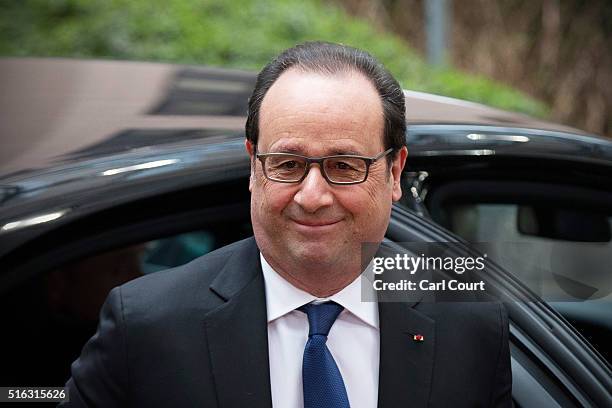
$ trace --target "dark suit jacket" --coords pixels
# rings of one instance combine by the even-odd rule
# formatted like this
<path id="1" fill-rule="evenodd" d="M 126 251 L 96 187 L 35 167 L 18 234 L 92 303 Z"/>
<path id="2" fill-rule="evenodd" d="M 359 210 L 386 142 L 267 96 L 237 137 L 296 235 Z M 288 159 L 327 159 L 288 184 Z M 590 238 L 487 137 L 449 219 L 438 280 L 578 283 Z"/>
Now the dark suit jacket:
<path id="1" fill-rule="evenodd" d="M 72 377 L 68 382 L 70 406 L 217 407 L 271 407 L 268 355 L 266 307 L 263 278 L 256 241 L 251 238 L 215 251 L 178 268 L 145 276 L 112 290 L 102 310 L 98 332 L 85 346 L 80 357 L 72 366 Z M 500 303 L 432 303 L 379 303 L 380 338 L 379 407 L 476 407 L 511 406 L 511 380 L 507 317 Z M 416 343 L 411 337 L 421 333 L 426 341 Z"/>

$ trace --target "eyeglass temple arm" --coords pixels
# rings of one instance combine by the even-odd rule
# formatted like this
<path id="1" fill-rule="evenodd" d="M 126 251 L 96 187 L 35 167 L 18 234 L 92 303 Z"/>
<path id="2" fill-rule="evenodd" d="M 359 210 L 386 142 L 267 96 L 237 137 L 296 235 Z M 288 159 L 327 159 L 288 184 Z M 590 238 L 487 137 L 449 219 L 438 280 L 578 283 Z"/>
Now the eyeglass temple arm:
<path id="1" fill-rule="evenodd" d="M 387 155 L 393 151 L 394 149 L 395 148 L 390 148 L 383 152 L 382 152 L 376 156 L 371 159 L 372 161 L 373 162 L 374 162 Z"/>

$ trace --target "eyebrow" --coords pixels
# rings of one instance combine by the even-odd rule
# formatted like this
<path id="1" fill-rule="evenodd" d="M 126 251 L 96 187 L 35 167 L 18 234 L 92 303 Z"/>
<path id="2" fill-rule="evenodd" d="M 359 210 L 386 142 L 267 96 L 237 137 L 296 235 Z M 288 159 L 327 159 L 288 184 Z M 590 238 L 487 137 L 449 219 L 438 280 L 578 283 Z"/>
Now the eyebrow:
<path id="1" fill-rule="evenodd" d="M 279 149 L 273 149 L 274 151 L 269 152 L 282 153 L 287 153 L 300 155 L 305 156 L 303 146 L 297 145 L 290 145 L 286 146 L 283 146 Z M 353 155 L 362 156 L 363 154 L 352 149 L 342 148 L 335 148 L 322 156 L 347 155 Z"/>
<path id="2" fill-rule="evenodd" d="M 298 145 L 292 144 L 293 145 L 281 146 L 279 147 L 281 148 L 273 149 L 274 152 L 278 152 L 296 154 L 302 154 L 303 150 L 304 150 L 303 147 Z"/>
<path id="3" fill-rule="evenodd" d="M 350 149 L 343 149 L 339 148 L 331 151 L 331 154 L 327 154 L 330 155 L 355 155 L 362 156 L 363 154 L 354 150 Z"/>

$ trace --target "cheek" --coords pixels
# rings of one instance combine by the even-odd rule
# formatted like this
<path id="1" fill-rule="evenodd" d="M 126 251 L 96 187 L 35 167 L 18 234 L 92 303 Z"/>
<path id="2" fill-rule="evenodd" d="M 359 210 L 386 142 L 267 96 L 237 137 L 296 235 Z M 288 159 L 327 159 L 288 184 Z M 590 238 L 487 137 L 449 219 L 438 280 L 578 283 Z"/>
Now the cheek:
<path id="1" fill-rule="evenodd" d="M 372 213 L 374 211 L 379 212 L 381 208 L 385 208 L 390 205 L 391 201 L 392 186 L 389 179 L 387 179 L 385 173 L 377 173 L 368 178 L 368 183 L 364 183 L 362 187 L 364 199 L 363 198 L 364 204 L 369 209 L 368 213 Z"/>
<path id="2" fill-rule="evenodd" d="M 252 191 L 252 200 L 253 208 L 257 208 L 258 212 L 265 218 L 267 218 L 279 215 L 291 201 L 293 196 L 292 189 L 283 184 L 270 182 L 269 180 L 264 179 L 262 180 L 258 180 L 253 184 Z"/>
<path id="3" fill-rule="evenodd" d="M 379 228 L 378 223 L 385 223 L 389 216 L 392 200 L 392 187 L 383 174 L 382 177 L 367 179 L 373 183 L 364 183 L 361 185 L 357 185 L 355 190 L 351 191 L 347 191 L 339 197 L 342 206 L 357 220 L 360 229 Z"/>

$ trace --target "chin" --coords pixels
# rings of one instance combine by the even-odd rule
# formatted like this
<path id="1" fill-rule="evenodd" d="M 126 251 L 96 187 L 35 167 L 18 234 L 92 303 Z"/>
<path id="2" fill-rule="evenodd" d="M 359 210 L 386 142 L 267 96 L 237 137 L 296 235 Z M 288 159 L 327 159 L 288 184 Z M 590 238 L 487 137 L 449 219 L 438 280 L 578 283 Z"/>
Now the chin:
<path id="1" fill-rule="evenodd" d="M 331 250 L 330 243 L 324 242 L 319 242 L 315 243 L 302 243 L 288 251 L 293 254 L 295 259 L 299 259 L 303 263 L 321 265 L 330 265 L 336 263 L 338 260 L 338 256 L 337 251 Z"/>

